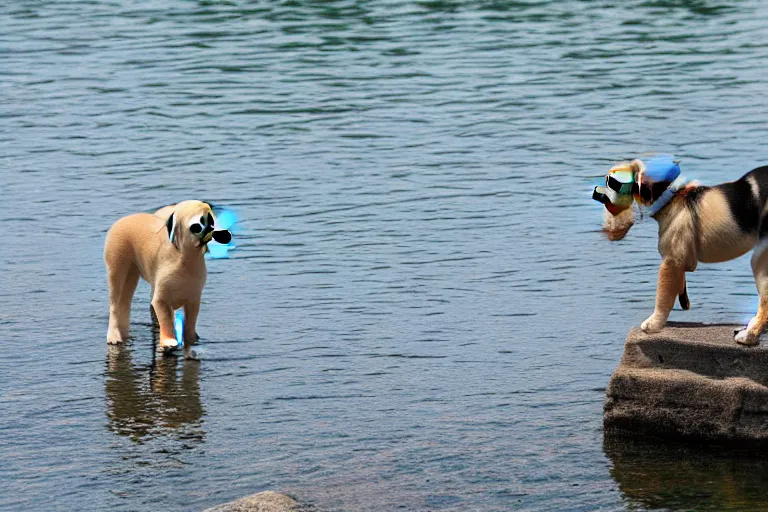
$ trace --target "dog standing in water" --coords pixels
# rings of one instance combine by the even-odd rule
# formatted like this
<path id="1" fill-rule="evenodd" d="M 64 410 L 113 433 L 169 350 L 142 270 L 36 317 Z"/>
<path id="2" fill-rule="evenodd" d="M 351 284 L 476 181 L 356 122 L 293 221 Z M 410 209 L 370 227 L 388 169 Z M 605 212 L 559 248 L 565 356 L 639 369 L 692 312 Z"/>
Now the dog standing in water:
<path id="1" fill-rule="evenodd" d="M 151 285 L 151 305 L 159 325 L 159 346 L 165 353 L 174 350 L 177 345 L 174 330 L 174 310 L 184 307 L 185 324 L 183 333 L 185 356 L 190 358 L 192 345 L 196 340 L 196 323 L 200 307 L 201 296 L 207 274 L 204 256 L 207 244 L 213 239 L 225 244 L 232 240 L 228 230 L 214 230 L 215 219 L 210 204 L 191 200 L 162 208 L 153 214 L 139 213 L 120 218 L 109 230 L 106 237 L 104 253 L 109 288 L 110 310 L 107 343 L 118 344 L 126 340 L 129 334 L 131 302 L 140 276 Z"/>
<path id="2" fill-rule="evenodd" d="M 659 223 L 658 249 L 663 259 L 659 271 L 654 313 L 640 325 L 645 333 L 656 333 L 664 327 L 677 296 L 683 309 L 689 309 L 690 305 L 687 292 L 685 273 L 694 271 L 699 263 L 714 263 L 727 261 L 743 255 L 754 247 L 751 264 L 759 296 L 759 309 L 746 328 L 735 333 L 735 341 L 744 345 L 757 345 L 761 335 L 768 325 L 768 166 L 756 168 L 737 180 L 710 187 L 685 182 L 680 176 L 679 166 L 670 157 L 655 157 L 645 162 L 638 160 L 615 165 L 606 177 L 606 187 L 597 187 L 592 197 L 605 205 L 607 211 L 604 229 L 611 240 L 622 240 L 634 222 L 632 199 L 649 209 L 648 213 Z"/>

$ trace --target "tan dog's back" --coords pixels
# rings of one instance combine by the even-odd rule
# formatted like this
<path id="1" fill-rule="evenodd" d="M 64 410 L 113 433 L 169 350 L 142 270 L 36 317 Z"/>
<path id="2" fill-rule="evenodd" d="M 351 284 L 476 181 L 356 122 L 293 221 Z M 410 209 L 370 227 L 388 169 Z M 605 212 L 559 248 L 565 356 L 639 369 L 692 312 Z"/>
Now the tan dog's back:
<path id="1" fill-rule="evenodd" d="M 154 272 L 157 267 L 156 261 L 164 245 L 168 246 L 166 250 L 171 249 L 163 220 L 155 215 L 144 213 L 138 213 L 121 218 L 110 229 L 107 234 L 104 257 L 108 268 L 128 268 L 135 265 L 143 279 L 150 283 L 154 283 L 155 277 Z M 136 250 L 139 246 L 143 250 Z"/>

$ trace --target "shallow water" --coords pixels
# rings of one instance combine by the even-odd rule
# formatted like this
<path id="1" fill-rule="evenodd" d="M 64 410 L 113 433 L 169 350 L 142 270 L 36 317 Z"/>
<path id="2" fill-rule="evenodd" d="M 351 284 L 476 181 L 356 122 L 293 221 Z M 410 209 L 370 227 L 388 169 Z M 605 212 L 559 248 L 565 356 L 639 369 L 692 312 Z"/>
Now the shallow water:
<path id="1" fill-rule="evenodd" d="M 0 461 L 0 510 L 196 510 L 264 489 L 283 489 L 326 510 L 761 510 L 768 501 L 768 467 L 736 453 L 708 457 L 708 448 L 648 447 L 602 437 L 603 389 L 620 356 L 624 334 L 652 311 L 657 260 L 653 223 L 638 224 L 623 243 L 608 243 L 598 231 L 602 207 L 590 199 L 591 188 L 614 160 L 648 152 L 669 152 L 682 157 L 684 174 L 710 184 L 733 178 L 765 162 L 768 5 L 753 1 L 653 0 L 620 2 L 284 1 L 21 1 L 0 5 L 0 150 L 6 241 L 0 248 Z M 189 198 L 201 198 L 237 209 L 242 221 L 233 259 L 211 262 L 199 327 L 201 362 L 153 359 L 147 285 L 141 285 L 134 301 L 132 343 L 112 351 L 106 346 L 107 294 L 102 258 L 103 235 L 117 217 Z M 756 294 L 746 258 L 701 269 L 688 279 L 693 311 L 672 313 L 673 320 L 742 322 L 751 316 Z"/>

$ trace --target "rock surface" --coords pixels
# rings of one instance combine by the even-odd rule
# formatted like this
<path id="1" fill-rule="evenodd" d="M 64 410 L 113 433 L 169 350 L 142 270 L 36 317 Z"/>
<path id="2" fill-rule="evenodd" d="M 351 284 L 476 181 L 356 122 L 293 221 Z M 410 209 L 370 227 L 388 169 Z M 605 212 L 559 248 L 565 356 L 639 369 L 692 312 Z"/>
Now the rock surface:
<path id="1" fill-rule="evenodd" d="M 255 494 L 227 503 L 207 509 L 202 512 L 298 512 L 307 511 L 300 504 L 293 499 L 283 494 L 272 491 L 266 491 Z"/>
<path id="2" fill-rule="evenodd" d="M 734 330 L 743 326 L 670 323 L 660 334 L 648 335 L 634 327 L 630 332 L 625 343 L 624 354 L 608 385 L 604 410 L 604 424 L 606 431 L 629 431 L 669 437 L 690 438 L 727 443 L 768 445 L 768 347 L 743 347 L 733 341 Z"/>

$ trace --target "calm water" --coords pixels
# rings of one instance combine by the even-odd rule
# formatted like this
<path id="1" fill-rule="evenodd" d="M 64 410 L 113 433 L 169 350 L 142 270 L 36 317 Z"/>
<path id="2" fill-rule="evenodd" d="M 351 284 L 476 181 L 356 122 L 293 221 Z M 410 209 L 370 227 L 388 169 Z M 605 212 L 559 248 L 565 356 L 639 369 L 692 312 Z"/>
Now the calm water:
<path id="1" fill-rule="evenodd" d="M 0 194 L 6 237 L 0 249 L 0 506 L 2 510 L 193 511 L 260 490 L 283 489 L 326 510 L 725 510 L 764 510 L 768 504 L 768 464 L 736 454 L 604 439 L 601 414 L 605 385 L 619 358 L 625 333 L 651 313 L 655 287 L 655 224 L 638 224 L 625 242 L 610 244 L 598 232 L 602 208 L 590 199 L 591 187 L 615 159 L 652 151 L 681 155 L 685 174 L 711 184 L 736 177 L 767 160 L 763 149 L 768 133 L 768 5 L 758 0 L 536 1 L 50 1 L 20 0 L 0 5 Z M 201 361 L 153 360 L 146 284 L 134 300 L 133 342 L 112 352 L 105 343 L 108 307 L 102 252 L 104 233 L 118 217 L 188 198 L 202 198 L 237 209 L 243 222 L 234 259 L 211 262 L 199 328 Z M 673 312 L 672 320 L 740 322 L 751 316 L 756 294 L 746 258 L 702 269 L 688 279 L 694 310 Z"/>

